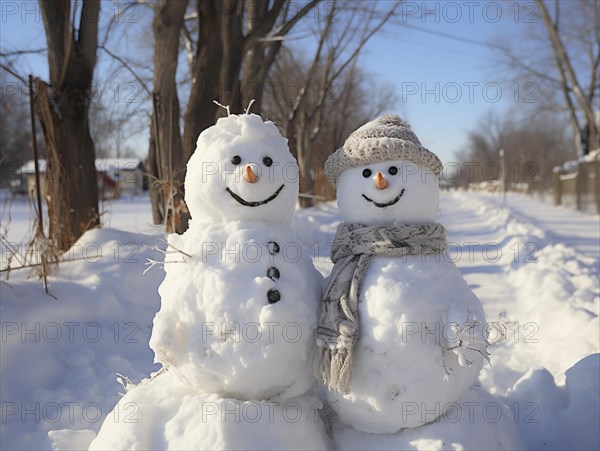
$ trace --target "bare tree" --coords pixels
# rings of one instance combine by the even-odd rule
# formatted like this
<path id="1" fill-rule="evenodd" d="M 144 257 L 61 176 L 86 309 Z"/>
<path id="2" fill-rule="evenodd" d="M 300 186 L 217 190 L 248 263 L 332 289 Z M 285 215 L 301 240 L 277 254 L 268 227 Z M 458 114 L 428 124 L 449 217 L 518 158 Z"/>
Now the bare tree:
<path id="1" fill-rule="evenodd" d="M 154 54 L 153 109 L 151 121 L 151 139 L 148 160 L 148 171 L 152 178 L 150 189 L 154 222 L 165 224 L 169 232 L 186 230 L 187 225 L 185 204 L 183 200 L 183 183 L 184 179 L 183 166 L 185 162 L 182 150 L 181 135 L 179 124 L 180 116 L 180 107 L 176 81 L 177 66 L 179 53 L 179 38 L 183 26 L 184 16 L 187 6 L 187 0 L 170 1 L 166 0 L 159 0 L 155 7 L 153 26 L 154 36 Z"/>
<path id="2" fill-rule="evenodd" d="M 298 95 L 289 102 L 284 102 L 279 105 L 287 110 L 282 116 L 282 126 L 289 141 L 291 149 L 298 161 L 301 176 L 300 191 L 303 196 L 300 200 L 301 206 L 306 207 L 312 205 L 315 176 L 315 151 L 318 141 L 324 138 L 325 124 L 331 111 L 330 105 L 335 102 L 336 106 L 341 106 L 343 113 L 349 113 L 348 109 L 356 84 L 356 61 L 362 50 L 371 37 L 377 33 L 395 13 L 401 2 L 397 1 L 383 11 L 377 2 L 354 2 L 344 4 L 338 8 L 334 0 L 331 11 L 332 17 L 323 23 L 317 32 L 318 40 L 316 51 L 306 70 L 300 69 L 301 63 L 288 51 L 289 65 L 296 68 L 296 72 L 302 74 L 298 86 Z M 341 141 L 341 131 L 345 131 L 348 116 L 335 116 L 341 121 L 337 127 L 333 124 L 334 134 L 328 138 Z M 339 96 L 346 77 L 343 95 Z M 310 88 L 316 85 L 316 90 Z M 280 83 L 285 84 L 283 78 Z"/>
<path id="3" fill-rule="evenodd" d="M 457 156 L 458 160 L 466 164 L 462 167 L 459 181 L 452 177 L 453 181 L 463 185 L 471 183 L 500 181 L 501 173 L 499 150 L 504 149 L 506 161 L 506 178 L 509 189 L 512 184 L 527 183 L 533 190 L 544 191 L 551 187 L 554 167 L 573 155 L 568 152 L 568 136 L 564 128 L 560 126 L 560 120 L 549 112 L 533 116 L 515 111 L 510 111 L 501 116 L 489 111 L 479 122 L 474 130 L 469 133 L 466 146 Z"/>
<path id="4" fill-rule="evenodd" d="M 98 199 L 94 144 L 90 135 L 88 120 L 90 92 L 96 61 L 100 1 L 96 0 L 83 0 L 80 9 L 69 1 L 39 1 L 47 40 L 50 84 L 36 78 L 35 86 L 35 105 L 45 138 L 47 159 L 46 180 L 49 221 L 49 236 L 60 250 L 67 250 L 88 229 L 99 226 Z"/>
<path id="5" fill-rule="evenodd" d="M 581 149 L 579 153 L 587 154 L 591 150 L 599 145 L 599 132 L 591 102 L 600 92 L 598 72 L 600 63 L 600 2 L 596 0 L 584 1 L 580 3 L 581 12 L 588 16 L 588 20 L 594 24 L 590 26 L 585 26 L 584 31 L 595 37 L 588 48 L 587 56 L 589 57 L 589 84 L 585 88 L 578 75 L 559 29 L 560 11 L 559 0 L 554 0 L 555 10 L 554 17 L 551 16 L 543 0 L 536 0 L 544 22 L 552 48 L 560 78 L 563 93 L 573 128 L 581 138 Z M 582 112 L 583 120 L 579 121 L 578 112 Z"/>
<path id="6" fill-rule="evenodd" d="M 282 42 L 295 25 L 317 5 L 317 0 L 310 1 L 300 8 L 297 4 L 289 0 L 248 0 L 234 1 L 228 0 L 213 2 L 197 1 L 197 16 L 199 33 L 193 60 L 191 92 L 184 117 L 183 148 L 185 162 L 190 157 L 195 147 L 195 142 L 200 132 L 214 123 L 215 119 L 225 113 L 212 102 L 216 100 L 225 105 L 229 105 L 232 111 L 242 111 L 250 101 L 249 93 L 257 100 L 252 109 L 255 113 L 260 114 L 263 87 L 265 79 L 279 52 Z"/>
<path id="7" fill-rule="evenodd" d="M 318 1 L 312 0 L 299 9 L 291 9 L 291 0 L 195 1 L 195 12 L 186 16 L 187 0 L 172 2 L 159 0 L 155 7 L 154 31 L 155 40 L 154 91 L 154 107 L 152 121 L 153 138 L 150 147 L 148 171 L 155 181 L 151 186 L 154 223 L 165 223 L 168 231 L 183 232 L 187 227 L 187 213 L 183 199 L 183 181 L 185 174 L 185 165 L 194 150 L 194 144 L 200 132 L 212 125 L 222 113 L 212 100 L 229 105 L 233 111 L 242 111 L 242 88 L 254 84 L 261 85 L 281 46 L 280 42 L 298 22 L 315 7 Z M 191 85 L 183 120 L 183 135 L 179 127 L 180 109 L 175 80 L 180 35 L 187 53 L 191 76 Z M 197 37 L 193 37 L 186 23 L 186 17 L 196 20 Z M 255 105 L 254 112 L 260 112 L 260 105 Z"/>
<path id="8" fill-rule="evenodd" d="M 600 93 L 600 0 L 583 0 L 562 5 L 558 0 L 552 2 L 554 8 L 549 9 L 550 1 L 536 0 L 536 16 L 527 29 L 527 35 L 519 39 L 519 47 L 509 46 L 503 47 L 504 60 L 519 77 L 535 80 L 535 84 L 528 84 L 531 88 L 539 90 L 539 102 L 536 106 L 540 109 L 566 113 L 571 127 L 574 147 L 579 155 L 587 154 L 599 145 L 598 120 L 593 106 L 598 104 Z"/>

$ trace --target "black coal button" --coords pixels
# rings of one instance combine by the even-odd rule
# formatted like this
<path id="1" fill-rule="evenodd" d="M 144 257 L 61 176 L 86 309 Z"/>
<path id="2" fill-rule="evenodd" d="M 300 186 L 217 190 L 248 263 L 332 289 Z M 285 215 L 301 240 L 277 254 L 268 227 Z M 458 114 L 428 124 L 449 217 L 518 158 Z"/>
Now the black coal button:
<path id="1" fill-rule="evenodd" d="M 269 255 L 274 255 L 280 252 L 280 247 L 278 243 L 274 241 L 269 241 L 267 244 L 268 252 L 271 254 Z"/>
<path id="2" fill-rule="evenodd" d="M 267 277 L 268 277 L 272 280 L 279 279 L 280 277 L 280 272 L 277 267 L 272 266 L 274 267 L 270 267 L 267 272 Z"/>
<path id="3" fill-rule="evenodd" d="M 269 303 L 274 303 L 278 302 L 281 298 L 281 296 L 279 291 L 275 289 L 270 289 L 267 294 L 267 298 Z"/>

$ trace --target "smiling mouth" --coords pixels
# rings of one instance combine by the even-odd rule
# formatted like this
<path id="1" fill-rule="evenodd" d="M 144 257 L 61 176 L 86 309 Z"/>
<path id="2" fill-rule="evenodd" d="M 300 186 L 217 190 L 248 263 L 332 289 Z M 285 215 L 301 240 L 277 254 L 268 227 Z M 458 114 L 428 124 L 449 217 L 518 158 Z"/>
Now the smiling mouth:
<path id="1" fill-rule="evenodd" d="M 361 195 L 368 201 L 372 203 L 376 206 L 380 208 L 384 208 L 396 204 L 400 199 L 406 190 L 404 189 L 400 192 L 400 194 L 390 201 L 385 203 L 380 203 L 373 200 L 368 197 L 364 194 Z"/>
<path id="2" fill-rule="evenodd" d="M 267 198 L 261 201 L 247 201 L 238 195 L 231 191 L 229 187 L 225 188 L 232 198 L 242 205 L 248 207 L 255 207 L 263 205 L 268 203 L 276 198 L 283 189 L 285 185 L 281 185 L 274 194 Z"/>

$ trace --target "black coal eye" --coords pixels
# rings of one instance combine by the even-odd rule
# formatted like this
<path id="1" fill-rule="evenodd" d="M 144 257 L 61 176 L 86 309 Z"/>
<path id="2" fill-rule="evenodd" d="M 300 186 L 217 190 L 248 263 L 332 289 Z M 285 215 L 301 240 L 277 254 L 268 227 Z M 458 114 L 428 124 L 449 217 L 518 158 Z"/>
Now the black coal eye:
<path id="1" fill-rule="evenodd" d="M 269 157 L 264 157 L 263 160 L 264 165 L 267 167 L 268 167 L 272 166 L 273 162 L 273 160 Z"/>
<path id="2" fill-rule="evenodd" d="M 241 157 L 237 155 L 235 155 L 231 160 L 232 164 L 237 165 L 239 165 L 241 162 Z"/>
<path id="3" fill-rule="evenodd" d="M 398 172 L 398 168 L 394 166 L 391 166 L 388 170 L 389 174 L 392 175 L 392 176 L 397 174 Z"/>
<path id="4" fill-rule="evenodd" d="M 366 169 L 364 170 L 363 170 L 362 174 L 364 178 L 367 178 L 371 176 L 372 175 L 372 171 L 370 169 Z"/>

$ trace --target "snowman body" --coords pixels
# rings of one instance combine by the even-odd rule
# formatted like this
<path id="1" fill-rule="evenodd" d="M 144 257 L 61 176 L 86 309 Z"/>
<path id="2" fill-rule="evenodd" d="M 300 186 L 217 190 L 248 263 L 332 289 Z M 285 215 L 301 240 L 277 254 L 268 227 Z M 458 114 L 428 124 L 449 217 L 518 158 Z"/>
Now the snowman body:
<path id="1" fill-rule="evenodd" d="M 393 433 L 400 429 L 419 426 L 438 417 L 474 383 L 483 364 L 483 359 L 472 355 L 472 365 L 459 366 L 457 355 L 447 350 L 456 345 L 456 337 L 452 330 L 453 323 L 463 324 L 469 314 L 484 322 L 484 314 L 480 302 L 470 290 L 453 263 L 445 260 L 439 255 L 397 257 L 374 257 L 364 277 L 359 304 L 360 337 L 355 346 L 349 394 L 328 391 L 328 400 L 336 405 L 341 421 L 365 432 L 378 433 Z"/>
<path id="2" fill-rule="evenodd" d="M 272 122 L 264 122 L 256 114 L 225 117 L 200 135 L 196 150 L 190 159 L 186 179 L 186 202 L 193 218 L 188 229 L 182 236 L 169 236 L 170 247 L 165 262 L 166 277 L 159 289 L 162 301 L 161 309 L 156 316 L 150 346 L 155 352 L 156 360 L 174 371 L 197 391 L 245 400 L 266 399 L 277 394 L 292 397 L 306 392 L 312 382 L 310 370 L 320 291 L 320 276 L 294 236 L 289 225 L 298 193 L 298 167 L 287 147 L 287 143 Z"/>
<path id="3" fill-rule="evenodd" d="M 172 235 L 169 240 L 171 245 L 186 252 L 191 258 L 175 253 L 173 259 L 165 263 L 166 277 L 159 290 L 164 305 L 155 317 L 151 346 L 160 362 L 169 367 L 197 391 L 242 399 L 266 399 L 277 394 L 292 397 L 305 393 L 313 382 L 310 365 L 313 349 L 313 329 L 317 319 L 320 277 L 288 227 L 284 225 L 243 221 L 224 224 L 193 224 L 183 236 Z"/>
<path id="4" fill-rule="evenodd" d="M 464 339 L 481 347 L 485 343 L 482 332 L 485 321 L 482 305 L 469 288 L 452 261 L 443 253 L 427 255 L 408 255 L 399 257 L 373 256 L 362 281 L 358 306 L 359 335 L 354 347 L 349 392 L 328 391 L 328 398 L 342 421 L 358 430 L 371 433 L 393 433 L 403 428 L 417 427 L 436 419 L 476 381 L 484 361 L 484 353 L 460 346 L 456 330 L 464 329 L 467 323 L 473 323 Z M 338 205 L 346 222 L 375 226 L 390 224 L 434 224 L 439 202 L 438 178 L 429 170 L 408 161 L 396 160 L 355 167 L 344 171 L 337 184 Z"/>

